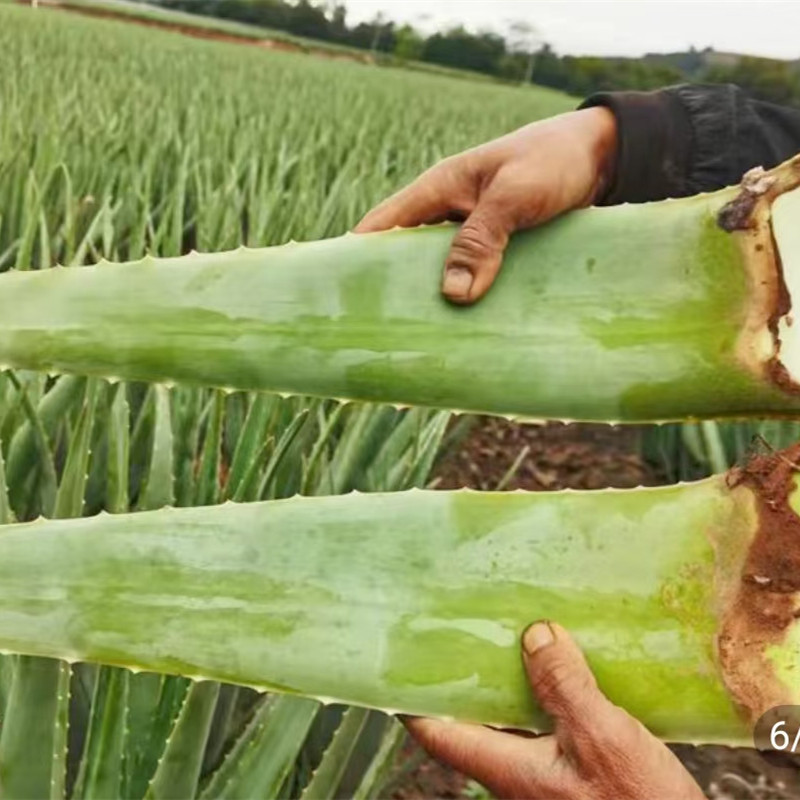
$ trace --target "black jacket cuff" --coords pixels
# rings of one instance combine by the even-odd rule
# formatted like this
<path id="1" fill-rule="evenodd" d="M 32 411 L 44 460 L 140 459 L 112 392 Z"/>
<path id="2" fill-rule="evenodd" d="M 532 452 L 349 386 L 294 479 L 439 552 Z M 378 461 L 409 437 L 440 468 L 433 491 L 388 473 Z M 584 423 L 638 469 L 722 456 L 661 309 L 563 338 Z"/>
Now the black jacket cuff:
<path id="1" fill-rule="evenodd" d="M 662 90 L 651 92 L 603 92 L 592 95 L 581 104 L 580 108 L 602 106 L 608 108 L 616 116 L 618 145 L 615 174 L 606 192 L 598 201 L 598 205 L 612 205 L 627 202 L 640 202 L 687 195 L 687 177 L 690 167 L 693 135 L 691 121 L 684 105 L 672 92 Z"/>

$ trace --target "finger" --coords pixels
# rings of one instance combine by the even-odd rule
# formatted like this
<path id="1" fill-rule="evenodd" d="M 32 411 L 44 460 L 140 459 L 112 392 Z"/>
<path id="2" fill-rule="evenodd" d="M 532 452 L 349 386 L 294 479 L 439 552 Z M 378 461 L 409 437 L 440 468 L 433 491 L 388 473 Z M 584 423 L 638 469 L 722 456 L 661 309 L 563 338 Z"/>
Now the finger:
<path id="1" fill-rule="evenodd" d="M 414 737 L 433 757 L 474 778 L 501 796 L 514 795 L 513 786 L 540 787 L 534 790 L 549 797 L 555 796 L 555 781 L 562 782 L 562 771 L 553 769 L 558 756 L 558 747 L 552 736 L 533 740 L 481 726 L 423 718 L 405 718 L 404 723 Z"/>
<path id="2" fill-rule="evenodd" d="M 592 726 L 592 719 L 610 703 L 601 692 L 581 650 L 564 628 L 552 622 L 540 621 L 532 625 L 524 632 L 522 642 L 525 668 L 534 693 L 543 709 L 553 718 L 557 731 L 560 726 L 573 733 Z"/>
<path id="3" fill-rule="evenodd" d="M 466 179 L 457 163 L 442 162 L 424 173 L 411 184 L 385 200 L 365 215 L 354 229 L 356 233 L 376 232 L 397 227 L 410 227 L 444 221 L 454 213 L 464 215 L 470 212 L 474 202 L 471 198 Z"/>
<path id="4" fill-rule="evenodd" d="M 460 304 L 473 303 L 484 295 L 492 285 L 500 269 L 505 249 L 514 225 L 492 205 L 491 200 L 482 199 L 454 237 L 446 262 L 441 292 L 451 301 Z"/>

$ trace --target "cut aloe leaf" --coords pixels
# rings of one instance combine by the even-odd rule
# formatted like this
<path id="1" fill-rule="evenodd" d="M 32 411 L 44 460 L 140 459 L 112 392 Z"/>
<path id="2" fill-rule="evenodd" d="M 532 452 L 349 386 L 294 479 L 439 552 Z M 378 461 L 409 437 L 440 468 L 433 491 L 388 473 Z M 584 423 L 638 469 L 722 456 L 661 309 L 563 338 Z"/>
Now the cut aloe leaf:
<path id="1" fill-rule="evenodd" d="M 778 322 L 790 313 L 774 240 L 786 265 L 796 272 L 797 242 L 790 225 L 771 228 L 771 206 L 779 195 L 791 193 L 788 215 L 796 215 L 800 162 L 799 156 L 769 173 L 749 177 L 740 187 L 681 200 L 578 211 L 512 239 L 499 280 L 484 300 L 470 308 L 450 306 L 439 293 L 440 271 L 455 230 L 451 225 L 364 235 L 276 247 L 80 268 L 17 272 L 0 276 L 0 363 L 11 367 L 161 382 L 174 382 L 430 406 L 524 417 L 620 421 L 706 418 L 789 413 L 800 411 L 797 370 L 782 362 Z"/>
<path id="2" fill-rule="evenodd" d="M 756 460 L 748 467 L 690 485 L 620 491 L 543 493 L 411 492 L 306 498 L 5 525 L 0 530 L 0 647 L 19 653 L 92 661 L 209 679 L 385 709 L 545 730 L 548 723 L 531 698 L 520 662 L 519 636 L 532 620 L 556 619 L 577 637 L 605 693 L 663 738 L 684 741 L 746 742 L 753 722 L 767 707 L 800 702 L 800 621 L 797 610 L 800 493 L 793 488 L 799 448 Z"/>

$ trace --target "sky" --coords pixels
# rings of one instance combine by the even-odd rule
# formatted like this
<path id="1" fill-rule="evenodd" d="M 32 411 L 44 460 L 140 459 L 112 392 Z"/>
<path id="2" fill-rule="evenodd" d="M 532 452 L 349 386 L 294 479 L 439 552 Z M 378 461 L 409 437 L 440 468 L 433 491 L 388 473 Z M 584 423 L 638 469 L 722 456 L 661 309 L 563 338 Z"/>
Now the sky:
<path id="1" fill-rule="evenodd" d="M 488 29 L 505 34 L 510 20 L 522 20 L 535 26 L 540 41 L 548 42 L 559 54 L 640 56 L 646 52 L 684 51 L 693 45 L 699 49 L 710 46 L 717 50 L 791 59 L 800 58 L 800 0 L 343 0 L 348 10 L 348 23 L 371 20 L 380 12 L 396 22 L 407 22 L 427 32 L 460 23 L 474 31 Z"/>

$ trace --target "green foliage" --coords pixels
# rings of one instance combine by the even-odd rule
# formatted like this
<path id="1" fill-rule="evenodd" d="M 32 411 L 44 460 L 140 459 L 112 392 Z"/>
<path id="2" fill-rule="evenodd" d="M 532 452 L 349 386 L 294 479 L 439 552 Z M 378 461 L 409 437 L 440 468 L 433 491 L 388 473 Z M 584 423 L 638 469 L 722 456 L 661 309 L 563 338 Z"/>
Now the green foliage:
<path id="1" fill-rule="evenodd" d="M 706 81 L 718 83 L 733 83 L 744 89 L 754 96 L 763 100 L 779 104 L 800 106 L 800 62 L 777 61 L 773 59 L 749 57 L 742 57 L 734 60 L 732 65 L 719 64 L 710 66 L 704 76 Z"/>
<path id="2" fill-rule="evenodd" d="M 258 49 L 199 42 L 152 30 L 1 4 L 0 26 L 0 271 L 23 265 L 37 269 L 122 258 L 263 245 L 342 234 L 374 203 L 437 159 L 527 122 L 572 107 L 569 98 L 389 70 L 378 73 L 352 63 L 326 62 Z M 84 515 L 229 499 L 248 500 L 351 491 L 395 490 L 426 484 L 449 414 L 312 400 L 128 383 L 109 383 L 20 372 L 0 377 L 0 520 L 32 519 L 41 514 Z M 210 796 L 298 796 L 314 773 L 343 718 L 313 701 L 259 696 L 251 690 L 147 673 L 75 664 L 72 671 L 62 662 L 2 655 L 0 659 L 0 784 L 3 797 L 143 798 L 181 793 Z M 340 786 L 362 798 L 379 793 L 401 741 L 402 727 L 374 711 L 357 738 Z M 475 101 L 489 113 L 474 115 Z"/>
<path id="3" fill-rule="evenodd" d="M 514 46 L 513 40 L 493 33 L 471 32 L 459 26 L 424 36 L 408 24 L 400 26 L 379 16 L 371 22 L 347 27 L 345 6 L 335 3 L 331 6 L 306 0 L 296 3 L 279 0 L 203 0 L 152 0 L 169 9 L 180 9 L 184 17 L 205 28 L 216 17 L 223 31 L 245 36 L 267 35 L 272 28 L 275 35 L 308 37 L 330 46 L 345 46 L 376 52 L 385 58 L 390 54 L 404 62 L 417 61 L 555 88 L 582 97 L 598 91 L 649 90 L 685 81 L 736 84 L 760 99 L 785 104 L 800 104 L 800 63 L 714 52 L 710 47 L 701 51 L 693 48 L 684 53 L 649 54 L 642 58 L 628 58 L 557 55 L 547 43 L 534 51 L 533 40 L 521 47 Z M 158 17 L 158 9 L 148 10 L 142 8 L 141 15 Z M 104 0 L 82 0 L 85 4 L 100 3 Z"/>

